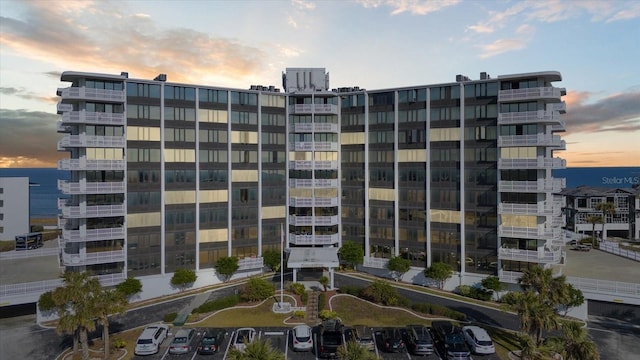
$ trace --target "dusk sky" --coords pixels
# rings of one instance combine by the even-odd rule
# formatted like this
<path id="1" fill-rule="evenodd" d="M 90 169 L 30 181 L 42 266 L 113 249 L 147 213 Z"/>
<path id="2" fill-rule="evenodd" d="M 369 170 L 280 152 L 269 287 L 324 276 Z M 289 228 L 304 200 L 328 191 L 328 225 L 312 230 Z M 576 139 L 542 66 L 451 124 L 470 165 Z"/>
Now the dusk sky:
<path id="1" fill-rule="evenodd" d="M 125 70 L 131 78 L 153 79 L 159 73 L 167 73 L 168 81 L 248 89 L 253 84 L 281 86 L 281 74 L 288 67 L 321 67 L 330 72 L 330 87 L 358 86 L 372 89 L 454 82 L 458 73 L 477 80 L 481 71 L 494 77 L 507 74 L 554 70 L 562 73 L 564 80 L 553 85 L 567 89 L 566 132 L 562 134 L 568 149 L 555 155 L 567 159 L 568 167 L 603 166 L 640 166 L 640 0 L 610 1 L 458 1 L 383 0 L 325 1 L 288 0 L 252 1 L 19 1 L 0 0 L 0 167 L 56 167 L 57 160 L 67 157 L 67 153 L 57 151 L 56 88 L 71 86 L 59 81 L 61 72 L 68 70 L 117 74 Z"/>

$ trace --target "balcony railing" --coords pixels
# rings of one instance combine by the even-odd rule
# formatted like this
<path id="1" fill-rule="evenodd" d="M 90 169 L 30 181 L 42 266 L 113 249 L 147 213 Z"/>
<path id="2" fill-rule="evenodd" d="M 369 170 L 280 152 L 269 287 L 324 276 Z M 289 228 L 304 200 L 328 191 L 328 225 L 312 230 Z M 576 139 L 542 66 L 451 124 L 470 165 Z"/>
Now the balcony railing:
<path id="1" fill-rule="evenodd" d="M 513 89 L 509 90 L 500 90 L 498 96 L 498 101 L 502 102 L 544 99 L 551 99 L 560 101 L 561 97 L 566 94 L 566 90 L 564 88 L 546 87 L 538 87 L 536 88 Z"/>
<path id="2" fill-rule="evenodd" d="M 37 249 L 20 251 L 16 251 L 0 252 L 0 260 L 20 259 L 29 258 L 48 256 L 57 255 L 59 254 L 59 250 L 56 246 L 55 248 L 41 248 Z"/>
<path id="3" fill-rule="evenodd" d="M 290 179 L 289 182 L 290 187 L 295 188 L 336 188 L 340 185 L 338 179 Z"/>
<path id="4" fill-rule="evenodd" d="M 333 169 L 338 169 L 338 161 L 322 161 L 318 160 L 314 161 L 308 160 L 297 160 L 295 161 L 290 161 L 289 164 L 291 169 L 303 170 L 324 169 L 330 170 Z"/>
<path id="5" fill-rule="evenodd" d="M 125 181 L 115 182 L 73 182 L 65 180 L 58 180 L 58 189 L 64 194 L 96 194 L 119 193 L 124 193 L 125 189 Z"/>
<path id="6" fill-rule="evenodd" d="M 336 142 L 297 142 L 290 145 L 290 148 L 295 151 L 339 151 L 339 144 Z"/>
<path id="7" fill-rule="evenodd" d="M 290 206 L 299 207 L 334 207 L 339 205 L 339 198 L 337 197 L 335 198 L 290 198 Z"/>
<path id="8" fill-rule="evenodd" d="M 541 179 L 534 181 L 499 181 L 499 191 L 502 192 L 540 193 L 545 192 L 559 192 L 566 187 L 566 178 L 555 178 L 550 180 Z"/>
<path id="9" fill-rule="evenodd" d="M 73 106 L 72 104 L 62 103 L 61 102 L 57 104 L 57 114 L 62 114 L 66 112 L 70 112 L 73 110 Z"/>
<path id="10" fill-rule="evenodd" d="M 302 216 L 290 215 L 289 218 L 290 225 L 297 226 L 322 226 L 337 225 L 339 222 L 339 216 Z"/>
<path id="11" fill-rule="evenodd" d="M 67 88 L 58 88 L 56 93 L 64 99 L 91 100 L 114 102 L 124 102 L 125 98 L 125 92 L 122 90 L 114 90 L 100 89 L 81 87 L 69 87 Z"/>
<path id="12" fill-rule="evenodd" d="M 114 148 L 123 148 L 126 142 L 124 136 L 98 136 L 76 135 L 66 135 L 58 141 L 58 150 L 64 151 L 68 147 L 91 147 Z"/>
<path id="13" fill-rule="evenodd" d="M 126 164 L 125 160 L 87 160 L 85 157 L 80 159 L 64 159 L 58 161 L 58 170 L 69 170 L 73 171 L 92 170 L 124 170 Z"/>
<path id="14" fill-rule="evenodd" d="M 498 159 L 498 168 L 501 169 L 562 169 L 566 168 L 566 160 L 559 158 L 551 158 L 540 157 L 533 159 Z"/>
<path id="15" fill-rule="evenodd" d="M 289 107 L 290 114 L 309 114 L 313 113 L 318 114 L 338 114 L 338 106 L 331 104 L 296 104 Z"/>
<path id="16" fill-rule="evenodd" d="M 613 281 L 583 278 L 571 277 L 567 277 L 567 281 L 582 291 L 599 292 L 609 295 L 617 295 L 615 294 L 625 295 L 640 296 L 640 283 L 628 283 Z"/>
<path id="17" fill-rule="evenodd" d="M 71 254 L 64 252 L 62 254 L 63 261 L 65 266 L 78 266 L 85 265 L 102 264 L 118 262 L 125 262 L 124 250 L 116 250 L 114 251 L 107 251 L 91 253 L 79 254 Z"/>
<path id="18" fill-rule="evenodd" d="M 246 258 L 238 260 L 238 266 L 239 266 L 238 270 L 243 271 L 241 270 L 245 270 L 260 269 L 264 267 L 263 257 L 258 257 L 252 258 L 248 257 L 250 258 Z"/>
<path id="19" fill-rule="evenodd" d="M 53 290 L 64 285 L 62 279 L 54 279 L 50 280 L 15 284 L 0 285 L 0 299 L 5 298 L 19 296 L 25 296 L 32 295 L 37 296 L 45 292 Z M 114 274 L 101 275 L 96 276 L 103 286 L 110 286 L 115 285 L 123 281 L 126 277 L 124 273 L 116 273 Z"/>
<path id="20" fill-rule="evenodd" d="M 124 125 L 125 119 L 125 113 L 110 113 L 98 112 L 76 111 L 70 111 L 62 114 L 61 123 L 80 124 L 85 124 L 83 123 L 91 124 L 114 125 Z"/>
<path id="21" fill-rule="evenodd" d="M 327 235 L 295 235 L 289 234 L 289 240 L 291 244 L 298 245 L 330 245 L 335 244 L 339 242 L 339 234 Z"/>
<path id="22" fill-rule="evenodd" d="M 549 215 L 554 215 L 558 216 L 561 214 L 561 210 L 560 203 L 555 204 L 547 202 L 542 202 L 535 204 L 522 204 L 500 203 L 498 206 L 498 213 L 503 214 L 536 215 L 540 216 Z"/>
<path id="23" fill-rule="evenodd" d="M 103 217 L 124 216 L 125 214 L 126 208 L 124 204 L 120 204 L 116 205 L 100 205 L 94 206 L 78 205 L 76 206 L 64 205 L 60 207 L 62 211 L 63 216 L 67 218 L 88 218 Z"/>
<path id="24" fill-rule="evenodd" d="M 314 132 L 331 133 L 339 133 L 339 125 L 332 123 L 296 123 L 293 127 L 293 132 L 298 133 L 310 133 Z"/>
<path id="25" fill-rule="evenodd" d="M 384 258 L 369 257 L 365 256 L 363 260 L 363 266 L 373 268 L 382 269 L 386 268 L 387 265 L 390 259 Z"/>
<path id="26" fill-rule="evenodd" d="M 562 231 L 560 228 L 548 228 L 543 224 L 542 224 L 532 228 L 528 227 L 509 227 L 501 225 L 498 226 L 498 235 L 501 237 L 512 237 L 517 238 L 536 239 L 549 240 L 553 239 L 560 238 Z"/>
<path id="27" fill-rule="evenodd" d="M 543 251 L 535 250 L 512 249 L 504 248 L 499 248 L 498 255 L 501 260 L 508 260 L 530 262 L 535 263 L 556 264 L 560 263 L 563 255 L 561 250 L 552 251 L 542 250 Z"/>
<path id="28" fill-rule="evenodd" d="M 113 228 L 92 229 L 82 230 L 67 230 L 63 229 L 62 234 L 62 238 L 67 242 L 76 242 L 95 241 L 102 240 L 119 239 L 123 239 L 125 235 L 125 231 L 124 227 L 117 227 Z"/>
<path id="29" fill-rule="evenodd" d="M 535 135 L 523 135 L 501 136 L 498 139 L 498 146 L 501 147 L 532 146 L 564 147 L 564 142 L 559 135 L 545 134 L 537 134 Z"/>

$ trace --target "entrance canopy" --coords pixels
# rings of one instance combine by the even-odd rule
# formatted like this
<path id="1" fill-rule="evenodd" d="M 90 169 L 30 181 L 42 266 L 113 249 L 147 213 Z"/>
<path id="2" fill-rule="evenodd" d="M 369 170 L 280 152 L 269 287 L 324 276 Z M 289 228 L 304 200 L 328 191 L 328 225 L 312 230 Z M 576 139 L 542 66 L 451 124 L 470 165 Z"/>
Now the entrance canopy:
<path id="1" fill-rule="evenodd" d="M 339 262 L 337 252 L 339 248 L 333 247 L 329 247 L 325 248 L 290 248 L 290 252 L 288 260 L 288 268 L 318 268 L 323 267 L 334 268 L 339 267 Z"/>

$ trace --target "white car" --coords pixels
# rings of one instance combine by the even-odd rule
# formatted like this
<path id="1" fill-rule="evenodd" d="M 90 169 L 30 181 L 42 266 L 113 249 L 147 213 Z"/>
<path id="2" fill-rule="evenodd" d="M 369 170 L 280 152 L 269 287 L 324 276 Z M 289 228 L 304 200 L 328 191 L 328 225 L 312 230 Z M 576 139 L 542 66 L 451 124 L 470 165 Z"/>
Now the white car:
<path id="1" fill-rule="evenodd" d="M 489 335 L 486 330 L 477 326 L 465 326 L 462 328 L 464 335 L 465 339 L 470 349 L 473 353 L 480 354 L 495 354 L 495 347 Z"/>
<path id="2" fill-rule="evenodd" d="M 240 351 L 245 351 L 246 345 L 254 340 L 256 336 L 256 330 L 253 328 L 238 328 L 236 332 L 233 343 L 234 348 Z"/>
<path id="3" fill-rule="evenodd" d="M 168 332 L 168 326 L 163 324 L 159 324 L 155 325 L 151 325 L 146 327 L 138 338 L 136 344 L 134 351 L 134 355 L 149 355 L 158 353 L 161 343 L 166 339 Z"/>
<path id="4" fill-rule="evenodd" d="M 294 327 L 292 332 L 293 334 L 293 349 L 296 351 L 311 351 L 313 348 L 312 329 L 307 325 L 299 325 Z"/>

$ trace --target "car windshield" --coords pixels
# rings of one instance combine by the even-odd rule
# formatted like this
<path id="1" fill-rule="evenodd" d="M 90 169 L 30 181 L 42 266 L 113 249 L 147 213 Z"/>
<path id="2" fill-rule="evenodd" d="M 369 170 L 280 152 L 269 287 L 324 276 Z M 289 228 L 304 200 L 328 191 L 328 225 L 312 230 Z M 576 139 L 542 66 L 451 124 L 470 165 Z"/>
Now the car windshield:
<path id="1" fill-rule="evenodd" d="M 140 345 L 147 344 L 151 344 L 152 342 L 152 340 L 150 339 L 138 339 L 137 344 L 142 344 Z"/>
<path id="2" fill-rule="evenodd" d="M 187 338 L 185 337 L 176 337 L 173 342 L 176 343 L 185 343 L 187 342 Z"/>
<path id="3" fill-rule="evenodd" d="M 216 337 L 204 337 L 202 340 L 202 344 L 208 345 L 215 344 L 216 339 L 214 338 Z"/>
<path id="4" fill-rule="evenodd" d="M 489 341 L 485 340 L 483 341 L 478 341 L 478 344 L 484 346 L 493 346 L 492 341 Z"/>

